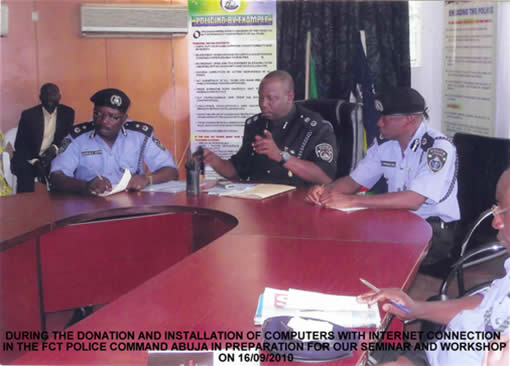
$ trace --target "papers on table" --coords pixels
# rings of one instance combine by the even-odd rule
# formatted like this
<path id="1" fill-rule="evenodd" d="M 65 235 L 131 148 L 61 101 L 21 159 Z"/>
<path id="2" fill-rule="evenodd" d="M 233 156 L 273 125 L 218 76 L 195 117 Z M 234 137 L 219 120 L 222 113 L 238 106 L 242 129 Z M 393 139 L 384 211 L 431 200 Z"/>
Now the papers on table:
<path id="1" fill-rule="evenodd" d="M 281 193 L 296 189 L 296 187 L 287 185 L 275 184 L 248 184 L 242 183 L 220 182 L 214 187 L 204 191 L 209 194 L 232 197 L 255 199 L 263 199 L 271 197 Z"/>
<path id="2" fill-rule="evenodd" d="M 225 182 L 221 182 L 213 187 L 203 191 L 211 195 L 225 196 L 228 195 L 242 193 L 246 191 L 254 188 L 257 184 L 237 183 Z"/>
<path id="3" fill-rule="evenodd" d="M 112 190 L 101 194 L 98 194 L 98 196 L 104 197 L 117 193 L 124 191 L 127 187 L 131 178 L 131 174 L 129 170 L 130 169 L 125 168 L 123 175 L 121 179 L 118 184 L 113 184 L 112 186 Z"/>
<path id="4" fill-rule="evenodd" d="M 186 190 L 186 182 L 184 181 L 177 181 L 174 180 L 163 183 L 150 185 L 141 190 L 147 192 L 160 192 L 175 193 L 182 192 Z"/>
<path id="5" fill-rule="evenodd" d="M 357 207 L 345 208 L 327 207 L 328 209 L 332 209 L 344 212 L 352 212 L 360 210 L 364 210 L 368 208 L 362 207 Z"/>
<path id="6" fill-rule="evenodd" d="M 263 323 L 265 319 L 277 316 L 289 316 L 311 318 L 326 321 L 346 327 L 378 327 L 381 321 L 379 311 L 377 306 L 370 307 L 366 304 L 358 303 L 355 297 L 351 296 L 346 296 L 332 295 L 315 292 L 292 289 L 286 290 L 282 290 L 271 288 L 265 288 L 264 292 L 259 298 L 259 302 L 254 320 L 255 324 L 259 325 Z"/>

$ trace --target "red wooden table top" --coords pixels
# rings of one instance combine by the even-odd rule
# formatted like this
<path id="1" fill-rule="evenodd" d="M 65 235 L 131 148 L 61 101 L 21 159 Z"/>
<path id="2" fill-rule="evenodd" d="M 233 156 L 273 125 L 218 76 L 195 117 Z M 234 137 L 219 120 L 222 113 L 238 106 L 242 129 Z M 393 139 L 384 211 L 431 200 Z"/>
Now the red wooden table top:
<path id="1" fill-rule="evenodd" d="M 215 197 L 203 194 L 198 197 L 189 197 L 184 194 L 146 193 L 123 193 L 104 198 L 89 198 L 66 195 L 39 193 L 0 198 L 0 208 L 3 213 L 0 222 L 3 249 L 15 245 L 34 233 L 48 231 L 70 223 L 113 215 L 168 211 L 193 211 L 209 213 L 237 220 L 238 224 L 228 233 L 114 301 L 69 330 L 156 330 L 165 331 L 188 330 L 209 331 L 230 330 L 246 332 L 258 329 L 252 324 L 258 297 L 265 287 L 304 289 L 334 294 L 355 295 L 367 291 L 358 278 L 363 277 L 380 287 L 408 288 L 431 236 L 431 227 L 423 220 L 410 212 L 395 210 L 364 210 L 346 214 L 338 211 L 324 209 L 304 203 L 304 191 L 295 191 L 262 201 Z M 64 352 L 41 351 L 28 353 L 14 362 L 22 364 L 147 364 L 147 352 L 96 352 L 72 351 Z M 355 357 L 332 364 L 355 364 L 360 352 Z"/>

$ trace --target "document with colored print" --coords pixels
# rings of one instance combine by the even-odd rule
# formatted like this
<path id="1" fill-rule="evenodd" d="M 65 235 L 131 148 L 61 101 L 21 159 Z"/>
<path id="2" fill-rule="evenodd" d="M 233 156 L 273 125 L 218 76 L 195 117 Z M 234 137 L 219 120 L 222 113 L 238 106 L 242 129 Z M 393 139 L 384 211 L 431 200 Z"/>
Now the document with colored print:
<path id="1" fill-rule="evenodd" d="M 346 327 L 379 327 L 381 320 L 378 307 L 360 303 L 357 302 L 356 297 L 350 296 L 333 295 L 316 292 L 293 289 L 285 290 L 270 288 L 265 288 L 264 292 L 259 300 L 259 305 L 254 320 L 256 325 L 262 324 L 267 318 L 278 316 L 288 316 L 312 318 L 320 320 L 326 321 Z"/>

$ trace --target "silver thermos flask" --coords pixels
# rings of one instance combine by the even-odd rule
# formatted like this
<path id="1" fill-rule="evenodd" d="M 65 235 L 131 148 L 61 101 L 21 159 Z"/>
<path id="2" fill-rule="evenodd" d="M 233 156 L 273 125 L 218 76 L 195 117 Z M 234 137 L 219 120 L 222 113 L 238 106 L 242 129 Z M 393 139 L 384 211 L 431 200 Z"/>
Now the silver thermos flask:
<path id="1" fill-rule="evenodd" d="M 191 157 L 191 154 L 189 154 L 187 163 L 185 164 L 186 174 L 186 190 L 187 194 L 192 195 L 198 195 L 200 192 L 200 163 L 196 160 Z"/>

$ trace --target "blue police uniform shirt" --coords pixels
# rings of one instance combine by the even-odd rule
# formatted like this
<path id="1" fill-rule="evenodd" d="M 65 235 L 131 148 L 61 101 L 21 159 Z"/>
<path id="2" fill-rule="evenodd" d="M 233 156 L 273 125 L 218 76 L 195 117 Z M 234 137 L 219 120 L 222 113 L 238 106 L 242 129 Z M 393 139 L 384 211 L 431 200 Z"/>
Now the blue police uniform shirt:
<path id="1" fill-rule="evenodd" d="M 425 197 L 425 201 L 418 210 L 412 212 L 423 218 L 438 216 L 444 223 L 459 220 L 460 212 L 457 197 L 457 160 L 455 146 L 441 133 L 429 128 L 422 122 L 418 128 L 403 154 L 398 140 L 376 140 L 368 150 L 366 156 L 360 161 L 355 169 L 350 175 L 352 179 L 363 186 L 371 188 L 383 175 L 387 182 L 389 192 L 413 191 Z"/>
<path id="2" fill-rule="evenodd" d="M 122 127 L 111 149 L 100 136 L 95 133 L 94 122 L 88 122 L 74 126 L 72 132 L 64 140 L 58 154 L 52 162 L 51 172 L 61 171 L 67 176 L 86 181 L 92 180 L 99 174 L 109 179 L 112 184 L 117 184 L 120 180 L 126 167 L 133 174 L 144 174 L 143 163 L 153 172 L 163 167 L 176 167 L 171 153 L 164 148 L 152 132 L 152 127 L 145 123 L 134 121 L 126 121 Z M 141 152 L 144 145 L 143 154 Z"/>
<path id="3" fill-rule="evenodd" d="M 490 332 L 498 332 L 502 335 L 509 334 L 510 318 L 510 259 L 506 259 L 505 264 L 506 276 L 500 279 L 493 281 L 490 288 L 481 293 L 484 296 L 482 302 L 475 309 L 460 311 L 448 324 L 445 331 L 450 333 L 455 332 Z M 442 350 L 438 344 L 438 351 L 426 351 L 429 362 L 432 366 L 451 365 L 482 365 L 482 361 L 485 353 L 483 350 L 478 351 L 473 349 L 463 350 L 455 349 L 448 351 Z M 474 344 L 481 343 L 489 344 L 489 340 L 475 336 L 471 339 L 465 340 L 439 340 L 443 343 L 449 343 L 453 346 Z"/>

